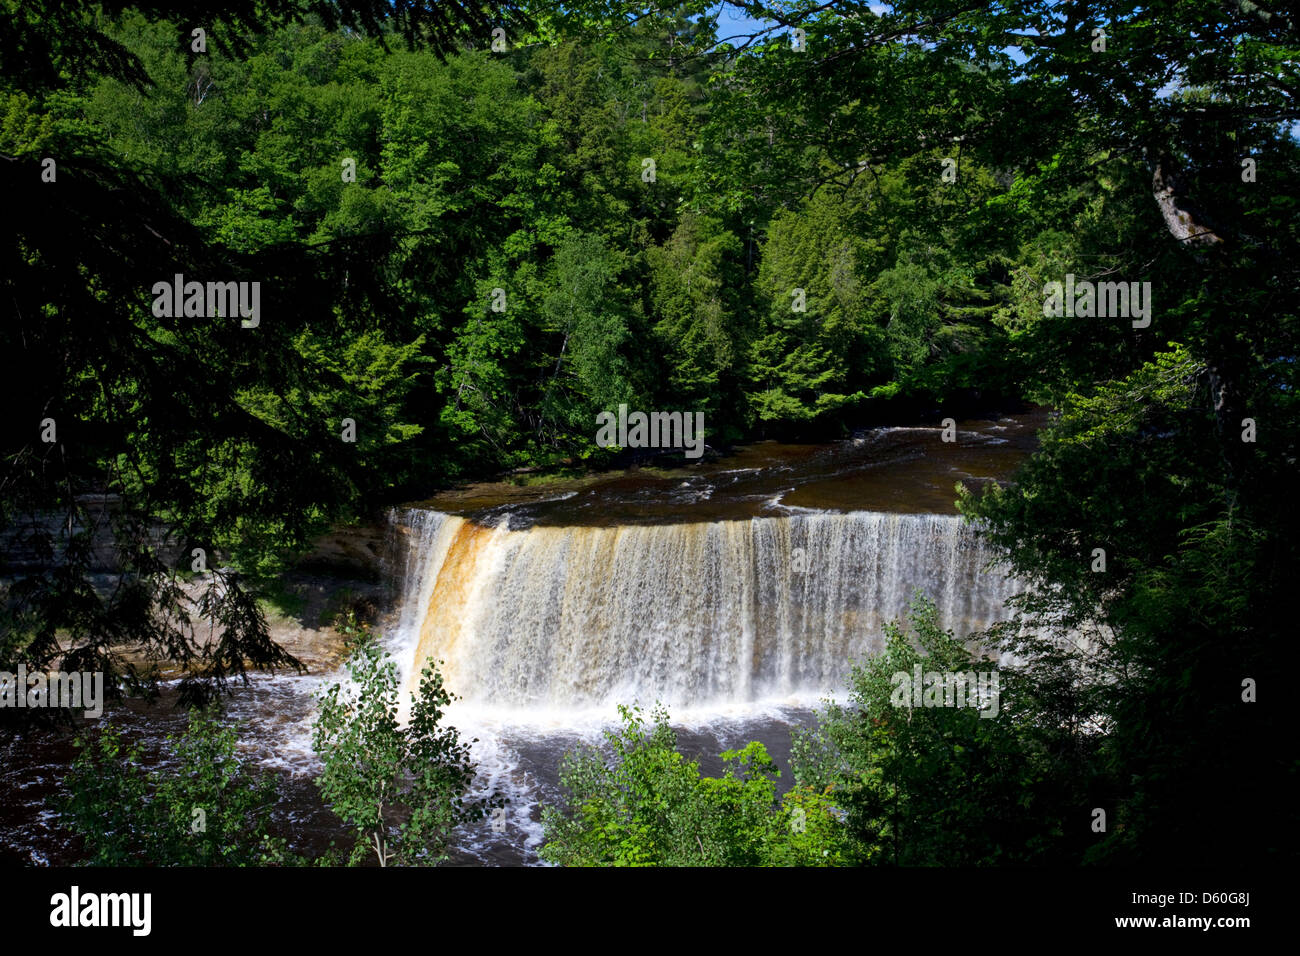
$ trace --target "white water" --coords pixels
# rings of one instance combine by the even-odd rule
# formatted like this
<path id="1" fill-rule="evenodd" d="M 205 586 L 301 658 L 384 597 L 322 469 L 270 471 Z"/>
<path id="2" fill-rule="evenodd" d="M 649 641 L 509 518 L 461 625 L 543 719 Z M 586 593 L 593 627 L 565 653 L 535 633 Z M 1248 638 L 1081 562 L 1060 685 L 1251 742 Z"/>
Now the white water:
<path id="1" fill-rule="evenodd" d="M 475 793 L 501 792 L 510 798 L 504 834 L 484 824 L 460 832 L 459 849 L 481 862 L 531 858 L 543 838 L 536 808 L 559 799 L 557 775 L 562 752 L 580 743 L 595 744 L 617 717 L 615 704 L 667 705 L 674 727 L 718 741 L 720 750 L 762 738 L 772 747 L 788 740 L 790 722 L 806 723 L 809 707 L 841 691 L 852 661 L 879 650 L 883 623 L 905 616 L 916 588 L 936 602 L 942 625 L 963 636 L 1001 618 L 1003 602 L 1020 586 L 986 566 L 993 557 L 974 530 L 953 515 L 809 512 L 739 521 L 599 527 L 535 527 L 511 532 L 505 519 L 492 528 L 432 510 L 413 510 L 392 516 L 408 533 L 398 626 L 386 644 L 404 668 L 403 711 L 416 674 L 428 658 L 440 659 L 448 688 L 462 698 L 448 712 L 479 768 Z"/>
<path id="2" fill-rule="evenodd" d="M 937 603 L 941 624 L 963 636 L 1000 618 L 1004 600 L 1019 589 L 1016 582 L 985 566 L 992 557 L 974 529 L 955 516 L 871 513 L 814 513 L 726 522 L 606 527 L 484 527 L 459 517 L 418 510 L 401 515 L 410 532 L 401 622 L 393 644 L 411 675 L 430 658 L 442 660 L 447 684 L 476 715 L 562 726 L 598 714 L 611 717 L 614 703 L 662 701 L 676 716 L 694 711 L 738 714 L 781 703 L 809 703 L 841 689 L 851 661 L 879 650 L 884 623 L 905 616 L 915 589 Z"/>

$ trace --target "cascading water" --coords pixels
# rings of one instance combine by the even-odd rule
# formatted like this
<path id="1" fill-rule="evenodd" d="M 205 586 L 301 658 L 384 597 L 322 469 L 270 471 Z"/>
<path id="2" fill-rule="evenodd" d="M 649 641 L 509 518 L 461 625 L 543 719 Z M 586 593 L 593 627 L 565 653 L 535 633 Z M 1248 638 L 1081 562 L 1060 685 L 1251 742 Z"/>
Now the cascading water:
<path id="1" fill-rule="evenodd" d="M 886 622 L 905 617 L 917 590 L 935 602 L 941 624 L 963 637 L 1005 617 L 1004 602 L 1021 587 L 993 565 L 994 554 L 976 530 L 951 511 L 954 485 L 1006 478 L 1032 447 L 1037 419 L 1031 415 L 964 425 L 958 443 L 943 443 L 936 428 L 879 429 L 831 446 L 765 444 L 738 450 L 728 458 L 680 469 L 633 469 L 536 485 L 499 481 L 449 489 L 428 502 L 393 515 L 393 526 L 407 538 L 400 616 L 388 645 L 404 666 L 407 692 L 427 659 L 440 660 L 448 688 L 462 698 L 448 710 L 448 719 L 472 745 L 480 792 L 504 792 L 510 801 L 505 828 L 471 827 L 460 832 L 460 858 L 481 862 L 531 862 L 541 841 L 540 806 L 561 801 L 559 773 L 565 751 L 602 742 L 602 732 L 618 721 L 614 704 L 666 705 L 682 750 L 709 774 L 723 772 L 717 754 L 758 740 L 781 766 L 788 766 L 793 728 L 812 725 L 820 699 L 841 696 L 853 662 L 879 651 Z"/>
<path id="2" fill-rule="evenodd" d="M 540 806 L 561 801 L 560 770 L 566 750 L 602 742 L 602 732 L 618 720 L 613 703 L 667 704 L 681 751 L 712 776 L 723 772 L 719 754 L 758 740 L 782 768 L 789 768 L 792 730 L 814 723 L 816 701 L 841 689 L 852 661 L 878 650 L 884 622 L 904 616 L 916 589 L 936 602 L 941 622 L 961 636 L 1004 617 L 1003 602 L 1020 587 L 988 565 L 994 553 L 952 511 L 954 485 L 1007 479 L 1032 448 L 1046 412 L 962 423 L 957 443 L 943 442 L 936 427 L 882 428 L 827 446 L 761 443 L 685 468 L 633 468 L 537 483 L 498 480 L 445 490 L 424 504 L 392 515 L 402 591 L 398 620 L 381 622 L 386 646 L 404 668 L 407 687 L 426 658 L 443 659 L 448 686 L 463 698 L 447 711 L 478 768 L 474 790 L 508 796 L 507 816 L 457 830 L 454 859 L 462 863 L 532 863 L 542 838 Z M 275 772 L 291 800 L 291 829 L 325 845 L 337 836 L 337 820 L 321 805 L 310 777 L 320 769 L 311 744 L 315 691 L 347 676 L 329 668 L 301 677 L 257 675 L 230 700 L 230 713 L 244 721 L 244 749 Z M 9 749 L 0 779 L 16 797 L 0 814 L 0 826 L 19 827 L 33 860 L 71 861 L 44 803 L 73 753 L 38 738 L 18 754 Z M 156 748 L 176 724 L 123 706 L 114 715 Z M 312 627 L 298 635 L 304 647 L 313 648 L 317 635 Z M 330 546 L 335 556 L 351 553 L 344 537 Z"/>
<path id="3" fill-rule="evenodd" d="M 473 707 L 548 714 L 660 700 L 671 708 L 708 708 L 782 699 L 813 701 L 844 686 L 851 660 L 878 651 L 885 622 L 905 616 L 917 589 L 936 602 L 941 623 L 962 635 L 996 621 L 1017 583 L 987 565 L 993 557 L 974 529 L 955 516 L 934 514 L 814 513 L 743 520 L 650 525 L 538 526 L 512 531 L 503 517 L 493 527 L 437 511 L 406 511 L 411 550 L 399 639 L 414 673 L 428 658 L 441 659 L 448 686 Z"/>

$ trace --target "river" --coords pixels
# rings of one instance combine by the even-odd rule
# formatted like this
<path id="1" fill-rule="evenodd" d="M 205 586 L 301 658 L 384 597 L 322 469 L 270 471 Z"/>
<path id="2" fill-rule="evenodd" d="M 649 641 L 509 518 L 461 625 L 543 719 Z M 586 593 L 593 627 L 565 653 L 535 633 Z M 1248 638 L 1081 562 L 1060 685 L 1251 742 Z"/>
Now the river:
<path id="1" fill-rule="evenodd" d="M 954 510 L 954 484 L 1006 480 L 1032 449 L 1047 412 L 1039 411 L 959 422 L 956 442 L 944 442 L 938 426 L 869 429 L 843 442 L 793 445 L 762 441 L 720 458 L 533 484 L 477 483 L 390 511 L 396 545 L 394 601 L 381 617 L 381 630 L 408 687 L 425 659 L 441 659 L 448 687 L 460 697 L 447 717 L 473 744 L 481 788 L 506 794 L 507 816 L 459 832 L 453 863 L 505 865 L 537 863 L 541 805 L 558 800 L 558 767 L 567 748 L 599 741 L 620 703 L 668 706 L 682 749 L 712 774 L 722 767 L 716 754 L 758 739 L 786 769 L 792 727 L 808 724 L 820 699 L 841 692 L 852 661 L 879 648 L 882 623 L 903 615 L 916 588 L 936 602 L 943 625 L 963 635 L 997 621 L 1018 585 L 993 565 L 995 556 Z M 230 714 L 244 723 L 244 748 L 282 784 L 276 827 L 299 852 L 317 853 L 341 835 L 310 781 L 316 765 L 310 746 L 313 692 L 340 675 L 324 671 L 305 676 L 259 676 L 230 697 Z M 65 739 L 35 732 L 6 745 L 0 825 L 12 862 L 64 863 L 77 852 L 44 807 L 72 753 Z M 114 718 L 157 759 L 160 739 L 182 726 L 177 714 L 129 701 L 111 709 Z"/>

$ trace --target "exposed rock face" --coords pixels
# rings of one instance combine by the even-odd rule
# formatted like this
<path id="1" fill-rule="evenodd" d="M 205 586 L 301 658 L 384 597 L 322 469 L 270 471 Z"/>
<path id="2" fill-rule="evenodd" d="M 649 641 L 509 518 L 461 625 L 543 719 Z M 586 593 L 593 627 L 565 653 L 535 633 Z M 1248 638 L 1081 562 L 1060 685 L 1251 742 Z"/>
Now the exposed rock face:
<path id="1" fill-rule="evenodd" d="M 309 673 L 331 672 L 340 664 L 344 650 L 344 636 L 334 625 L 339 615 L 353 612 L 357 619 L 383 628 L 390 617 L 394 595 L 390 569 L 405 556 L 405 537 L 384 519 L 369 523 L 338 527 L 325 534 L 282 576 L 280 591 L 263 602 L 271 638 L 303 663 Z M 50 557 L 42 539 L 58 545 L 67 538 L 66 520 L 51 514 L 0 532 L 4 563 L 0 576 L 0 597 L 12 581 L 50 568 Z M 118 505 L 116 497 L 100 495 L 82 498 L 92 532 L 89 557 L 92 582 L 102 595 L 110 594 L 119 580 L 120 561 L 109 521 Z M 191 602 L 195 640 L 200 648 L 220 639 L 223 629 L 200 619 L 196 603 L 213 579 L 210 572 L 180 583 Z M 182 546 L 168 539 L 165 526 L 157 525 L 149 531 L 149 540 L 165 564 L 189 570 L 189 559 Z M 164 679 L 181 676 L 177 668 L 164 662 L 150 661 L 142 651 L 119 647 L 129 662 Z M 208 555 L 209 567 L 220 566 L 220 556 Z"/>

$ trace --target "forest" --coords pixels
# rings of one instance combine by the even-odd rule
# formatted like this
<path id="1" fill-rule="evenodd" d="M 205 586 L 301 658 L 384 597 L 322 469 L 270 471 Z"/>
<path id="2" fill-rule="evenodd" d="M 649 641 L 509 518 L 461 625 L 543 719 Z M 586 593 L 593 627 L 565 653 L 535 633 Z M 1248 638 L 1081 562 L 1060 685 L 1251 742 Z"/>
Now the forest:
<path id="1" fill-rule="evenodd" d="M 980 641 L 1007 654 L 999 720 L 957 709 L 866 719 L 922 651 L 962 669 L 973 659 L 922 601 L 885 636 L 886 654 L 851 670 L 854 705 L 834 706 L 794 742 L 793 790 L 777 795 L 762 747 L 729 753 L 726 775 L 708 778 L 676 749 L 667 719 L 627 708 L 605 751 L 573 756 L 565 775 L 569 804 L 543 810 L 547 861 L 571 864 L 1211 864 L 1294 860 L 1298 758 L 1281 721 L 1284 641 L 1292 636 L 1299 573 L 1297 291 L 1300 286 L 1300 4 L 1243 0 L 1104 0 L 753 2 L 387 3 L 371 0 L 106 0 L 0 1 L 0 179 L 6 199 L 1 244 L 0 669 L 97 671 L 118 694 L 143 694 L 153 679 L 122 652 L 129 645 L 180 668 L 183 703 L 219 702 L 248 673 L 302 668 L 268 633 L 263 599 L 321 535 L 458 484 L 513 475 L 533 482 L 663 464 L 669 452 L 599 438 L 622 406 L 702 415 L 707 460 L 752 442 L 836 442 L 873 426 L 910 426 L 1040 406 L 1053 412 L 1014 481 L 952 491 L 958 507 L 1028 587 Z M 458 795 L 468 785 L 463 752 L 432 731 L 406 758 L 449 761 Z M 20 735 L 41 713 L 2 710 L 0 735 Z M 363 782 L 333 782 L 332 806 L 350 806 Z M 412 822 L 445 833 L 464 819 Z"/>

